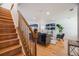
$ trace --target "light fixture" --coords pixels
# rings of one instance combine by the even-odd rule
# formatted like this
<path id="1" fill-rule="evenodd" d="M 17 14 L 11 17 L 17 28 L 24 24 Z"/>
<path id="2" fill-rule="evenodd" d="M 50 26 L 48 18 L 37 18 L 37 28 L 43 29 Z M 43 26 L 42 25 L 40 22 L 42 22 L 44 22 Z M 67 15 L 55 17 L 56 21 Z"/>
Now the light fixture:
<path id="1" fill-rule="evenodd" d="M 48 11 L 47 10 L 46 15 L 50 15 L 50 12 Z"/>
<path id="2" fill-rule="evenodd" d="M 36 18 L 37 17 L 33 17 L 34 21 Z"/>
<path id="3" fill-rule="evenodd" d="M 75 9 L 72 8 L 70 9 L 69 10 L 69 11 L 73 11 Z"/>

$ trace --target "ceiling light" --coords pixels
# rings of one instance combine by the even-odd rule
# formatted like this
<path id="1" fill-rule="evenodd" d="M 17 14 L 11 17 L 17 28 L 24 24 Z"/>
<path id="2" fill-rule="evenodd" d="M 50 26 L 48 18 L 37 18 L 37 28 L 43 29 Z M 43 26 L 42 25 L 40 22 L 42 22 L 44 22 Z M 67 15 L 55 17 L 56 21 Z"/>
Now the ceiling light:
<path id="1" fill-rule="evenodd" d="M 46 15 L 50 15 L 50 12 L 48 11 L 47 10 Z"/>
<path id="2" fill-rule="evenodd" d="M 34 21 L 36 18 L 37 17 L 33 17 Z"/>
<path id="3" fill-rule="evenodd" d="M 72 11 L 75 9 L 72 8 L 68 10 Z"/>

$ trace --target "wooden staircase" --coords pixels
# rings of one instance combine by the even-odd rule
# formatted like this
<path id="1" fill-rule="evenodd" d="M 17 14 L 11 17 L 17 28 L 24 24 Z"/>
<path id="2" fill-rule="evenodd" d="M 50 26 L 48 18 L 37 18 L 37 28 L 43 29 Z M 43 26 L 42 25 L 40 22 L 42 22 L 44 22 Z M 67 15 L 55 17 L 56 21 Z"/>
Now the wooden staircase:
<path id="1" fill-rule="evenodd" d="M 0 7 L 0 56 L 23 56 L 21 45 L 20 45 L 18 37 L 16 31 L 12 18 L 11 13 L 10 11 L 4 8 Z"/>

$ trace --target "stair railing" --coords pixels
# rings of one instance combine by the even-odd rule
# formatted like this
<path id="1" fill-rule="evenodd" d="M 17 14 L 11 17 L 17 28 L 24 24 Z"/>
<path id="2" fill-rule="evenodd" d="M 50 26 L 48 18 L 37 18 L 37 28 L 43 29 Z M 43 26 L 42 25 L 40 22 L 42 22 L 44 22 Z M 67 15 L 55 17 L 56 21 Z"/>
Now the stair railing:
<path id="1" fill-rule="evenodd" d="M 14 6 L 14 2 L 11 6 L 10 10 L 12 10 Z"/>
<path id="2" fill-rule="evenodd" d="M 30 55 L 35 56 L 37 55 L 37 41 L 32 38 L 38 33 L 34 33 L 32 29 L 29 25 L 29 24 L 25 18 L 23 16 L 19 10 L 17 11 L 18 13 L 18 26 L 19 36 L 20 36 L 23 49 L 24 54 L 28 56 L 32 56 Z M 13 3 L 10 10 L 12 10 L 12 9 L 14 5 Z M 35 41 L 33 43 L 31 40 L 31 39 Z"/>

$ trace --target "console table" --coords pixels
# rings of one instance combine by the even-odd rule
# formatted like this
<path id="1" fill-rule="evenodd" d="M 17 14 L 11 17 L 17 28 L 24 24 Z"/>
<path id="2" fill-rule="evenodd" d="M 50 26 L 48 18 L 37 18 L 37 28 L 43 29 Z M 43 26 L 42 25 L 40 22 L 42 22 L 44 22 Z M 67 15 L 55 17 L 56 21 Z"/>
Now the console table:
<path id="1" fill-rule="evenodd" d="M 50 35 L 49 35 L 45 33 L 39 33 L 39 37 L 38 42 L 39 43 L 43 45 L 46 45 L 50 43 Z"/>

